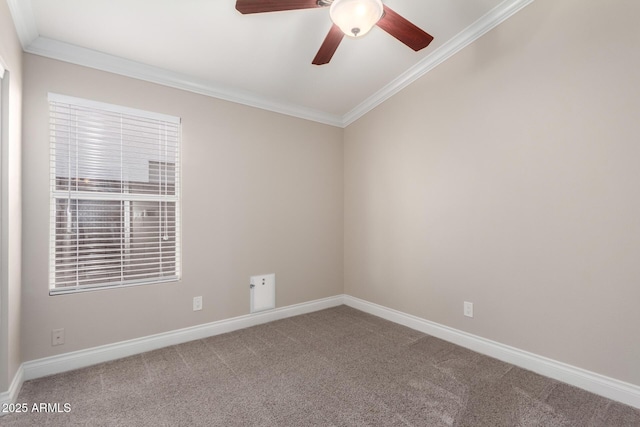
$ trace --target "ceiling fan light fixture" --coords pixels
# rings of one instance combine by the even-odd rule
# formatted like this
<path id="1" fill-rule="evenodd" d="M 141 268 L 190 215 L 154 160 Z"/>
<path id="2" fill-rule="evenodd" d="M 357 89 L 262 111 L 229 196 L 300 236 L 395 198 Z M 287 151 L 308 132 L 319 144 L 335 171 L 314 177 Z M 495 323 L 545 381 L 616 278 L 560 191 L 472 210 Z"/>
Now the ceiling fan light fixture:
<path id="1" fill-rule="evenodd" d="M 352 37 L 360 37 L 368 33 L 375 24 L 380 20 L 384 13 L 383 5 L 381 0 L 334 0 L 330 8 L 330 15 L 331 19 L 342 31 L 346 35 Z"/>

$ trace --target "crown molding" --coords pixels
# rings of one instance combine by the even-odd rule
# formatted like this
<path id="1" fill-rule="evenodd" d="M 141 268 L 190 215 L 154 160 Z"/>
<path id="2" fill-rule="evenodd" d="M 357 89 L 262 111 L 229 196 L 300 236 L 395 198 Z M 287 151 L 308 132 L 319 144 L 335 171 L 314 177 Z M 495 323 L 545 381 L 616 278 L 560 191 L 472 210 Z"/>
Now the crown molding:
<path id="1" fill-rule="evenodd" d="M 252 93 L 194 78 L 190 76 L 174 72 L 89 49 L 44 37 L 38 37 L 26 48 L 25 52 L 104 71 L 183 90 L 250 106 L 283 114 L 335 126 L 342 127 L 341 117 L 305 107 L 258 96 Z"/>
<path id="2" fill-rule="evenodd" d="M 526 6 L 535 0 L 505 0 L 471 25 L 448 41 L 422 60 L 368 98 L 342 117 L 343 125 L 345 127 L 352 123 L 442 63 Z"/>
<path id="3" fill-rule="evenodd" d="M 39 35 L 34 15 L 32 9 L 30 0 L 7 0 L 8 7 L 9 7 L 17 34 L 23 49 L 29 46 Z"/>
<path id="4" fill-rule="evenodd" d="M 493 9 L 415 65 L 342 116 L 328 113 L 303 106 L 284 102 L 239 89 L 218 84 L 89 49 L 40 36 L 38 34 L 30 0 L 7 0 L 13 17 L 17 32 L 25 52 L 142 80 L 249 106 L 342 128 L 346 127 L 430 71 L 535 0 L 505 0 Z"/>

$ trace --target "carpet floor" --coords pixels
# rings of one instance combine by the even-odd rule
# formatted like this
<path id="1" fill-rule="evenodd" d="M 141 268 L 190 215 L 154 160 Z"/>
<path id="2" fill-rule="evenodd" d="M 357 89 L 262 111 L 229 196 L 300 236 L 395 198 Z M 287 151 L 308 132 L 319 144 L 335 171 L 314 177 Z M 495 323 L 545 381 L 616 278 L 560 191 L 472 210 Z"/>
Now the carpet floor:
<path id="1" fill-rule="evenodd" d="M 580 426 L 640 426 L 640 410 L 615 402 L 345 306 L 341 306 L 174 346 L 74 371 L 25 382 L 17 400 L 28 405 L 29 412 L 9 414 L 0 418 L 1 426 L 342 426 Z M 57 412 L 31 412 L 34 403 L 58 403 Z"/>

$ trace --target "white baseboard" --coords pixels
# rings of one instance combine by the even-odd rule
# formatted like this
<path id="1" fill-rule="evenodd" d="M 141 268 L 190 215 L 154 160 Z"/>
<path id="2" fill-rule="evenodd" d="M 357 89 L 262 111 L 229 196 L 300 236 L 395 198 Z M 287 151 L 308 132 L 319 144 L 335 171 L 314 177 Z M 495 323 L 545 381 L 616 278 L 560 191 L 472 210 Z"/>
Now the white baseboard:
<path id="1" fill-rule="evenodd" d="M 44 358 L 23 363 L 24 373 L 24 381 L 81 368 L 165 347 L 229 332 L 289 317 L 312 312 L 327 308 L 333 307 L 343 304 L 343 295 L 313 301 L 246 315 L 158 334 L 116 343 Z"/>
<path id="2" fill-rule="evenodd" d="M 640 386 L 634 385 L 595 373 L 509 346 L 455 329 L 411 315 L 353 297 L 344 295 L 344 304 L 362 311 L 408 327 L 514 365 L 580 388 L 588 391 L 640 409 Z"/>
<path id="3" fill-rule="evenodd" d="M 332 297 L 233 318 L 145 337 L 26 362 L 21 365 L 12 382 L 8 391 L 0 393 L 0 404 L 14 402 L 24 381 L 59 373 L 125 357 L 168 346 L 221 334 L 285 318 L 308 313 L 345 304 L 354 308 L 411 328 L 520 367 L 640 409 L 640 387 L 496 342 L 392 309 L 346 295 Z"/>
<path id="4" fill-rule="evenodd" d="M 24 368 L 21 364 L 13 379 L 7 391 L 0 393 L 0 417 L 6 414 L 8 412 L 2 412 L 1 409 L 5 404 L 15 403 L 16 399 L 24 381 Z"/>

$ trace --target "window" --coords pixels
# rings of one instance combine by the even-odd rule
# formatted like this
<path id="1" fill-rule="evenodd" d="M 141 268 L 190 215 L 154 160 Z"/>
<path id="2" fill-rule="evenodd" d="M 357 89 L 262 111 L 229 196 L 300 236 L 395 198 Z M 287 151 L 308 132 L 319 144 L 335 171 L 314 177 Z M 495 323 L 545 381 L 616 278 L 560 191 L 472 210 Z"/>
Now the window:
<path id="1" fill-rule="evenodd" d="M 50 121 L 50 185 L 51 191 L 50 226 L 50 294 L 178 280 L 180 276 L 180 123 L 179 118 L 49 93 Z"/>

